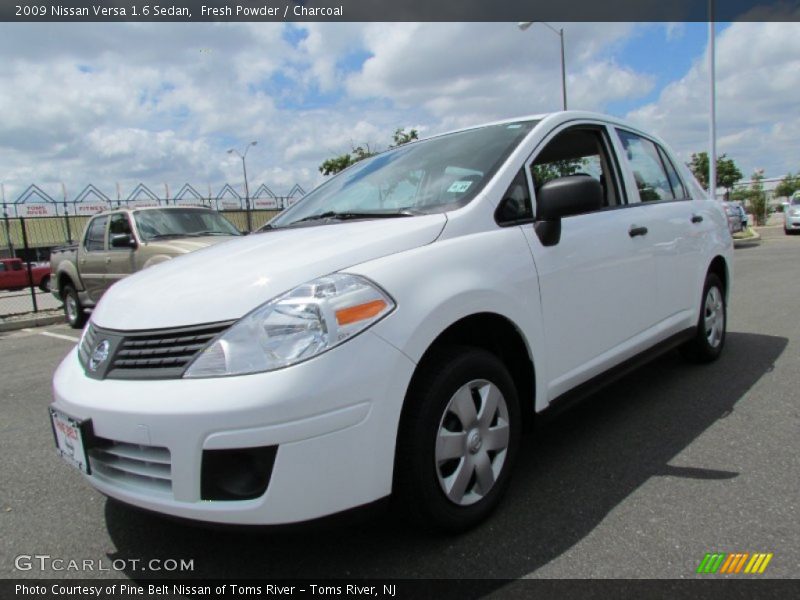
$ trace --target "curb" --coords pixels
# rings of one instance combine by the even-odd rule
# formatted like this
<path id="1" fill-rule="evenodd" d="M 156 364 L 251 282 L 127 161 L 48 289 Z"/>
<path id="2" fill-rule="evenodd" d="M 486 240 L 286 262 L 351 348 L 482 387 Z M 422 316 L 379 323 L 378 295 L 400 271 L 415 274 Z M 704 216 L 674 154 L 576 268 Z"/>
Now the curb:
<path id="1" fill-rule="evenodd" d="M 38 327 L 48 325 L 64 323 L 66 318 L 62 315 L 53 315 L 51 316 L 42 316 L 8 322 L 4 323 L 0 323 L 0 332 L 14 331 L 31 327 Z"/>
<path id="2" fill-rule="evenodd" d="M 756 230 L 751 228 L 754 235 L 748 238 L 738 239 L 734 238 L 734 247 L 743 247 L 760 244 L 761 240 L 761 236 Z"/>

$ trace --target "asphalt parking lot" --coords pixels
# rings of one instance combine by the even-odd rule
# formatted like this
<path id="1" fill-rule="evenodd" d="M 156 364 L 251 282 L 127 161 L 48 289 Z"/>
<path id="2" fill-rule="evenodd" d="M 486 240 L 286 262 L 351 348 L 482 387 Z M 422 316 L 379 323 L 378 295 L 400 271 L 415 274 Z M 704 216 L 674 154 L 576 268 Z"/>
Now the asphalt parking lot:
<path id="1" fill-rule="evenodd" d="M 0 578 L 151 577 L 396 578 L 694 578 L 697 567 L 707 552 L 762 552 L 774 555 L 763 577 L 792 578 L 800 576 L 800 486 L 800 322 L 797 291 L 800 278 L 800 236 L 786 237 L 781 228 L 766 228 L 760 246 L 737 249 L 727 348 L 718 363 L 701 367 L 686 364 L 675 354 L 668 354 L 600 392 L 573 409 L 543 423 L 525 439 L 509 493 L 498 512 L 478 529 L 455 538 L 415 532 L 385 513 L 354 523 L 331 523 L 319 528 L 248 533 L 207 530 L 132 511 L 101 496 L 55 455 L 47 412 L 52 371 L 75 343 L 76 331 L 58 326 L 0 334 L 0 415 Z M 117 559 L 193 559 L 193 572 L 153 573 L 132 570 L 91 572 L 15 569 L 15 557 L 23 554 L 108 562 Z"/>

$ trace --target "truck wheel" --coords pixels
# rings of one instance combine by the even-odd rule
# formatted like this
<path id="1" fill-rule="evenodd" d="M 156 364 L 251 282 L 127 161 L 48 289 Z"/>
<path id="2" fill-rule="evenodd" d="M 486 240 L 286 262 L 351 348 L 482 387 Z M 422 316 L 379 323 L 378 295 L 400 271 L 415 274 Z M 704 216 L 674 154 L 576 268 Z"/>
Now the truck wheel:
<path id="1" fill-rule="evenodd" d="M 64 300 L 64 308 L 67 322 L 73 329 L 81 329 L 85 323 L 87 318 L 75 289 L 72 286 L 68 285 L 62 289 L 62 296 Z"/>
<path id="2" fill-rule="evenodd" d="M 47 276 L 41 279 L 39 286 L 40 290 L 46 293 L 51 291 L 50 280 L 50 278 L 51 277 Z"/>
<path id="3" fill-rule="evenodd" d="M 504 364 L 492 354 L 482 349 L 452 346 L 429 358 L 409 391 L 398 437 L 395 477 L 395 500 L 400 510 L 419 525 L 454 532 L 464 531 L 478 524 L 494 510 L 506 490 L 520 438 L 521 421 L 516 388 Z"/>
<path id="4" fill-rule="evenodd" d="M 695 337 L 680 348 L 684 357 L 693 362 L 703 363 L 712 362 L 718 358 L 723 348 L 725 342 L 727 317 L 723 283 L 715 273 L 708 273 L 704 284 L 702 306 L 699 317 Z"/>

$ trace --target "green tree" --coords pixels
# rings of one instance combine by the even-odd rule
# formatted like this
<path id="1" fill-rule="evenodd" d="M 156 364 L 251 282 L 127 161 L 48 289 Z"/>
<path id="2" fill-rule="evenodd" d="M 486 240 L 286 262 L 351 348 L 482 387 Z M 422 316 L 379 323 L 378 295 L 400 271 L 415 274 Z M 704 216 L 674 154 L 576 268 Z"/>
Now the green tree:
<path id="1" fill-rule="evenodd" d="M 734 185 L 743 178 L 743 175 L 736 165 L 733 159 L 729 159 L 726 154 L 717 157 L 717 170 L 716 177 L 717 187 L 721 187 L 725 188 L 725 199 L 730 200 Z M 692 153 L 691 160 L 687 165 L 700 183 L 708 191 L 709 159 L 707 152 Z"/>
<path id="2" fill-rule="evenodd" d="M 393 135 L 394 144 L 390 148 L 396 147 L 410 142 L 418 139 L 418 130 L 412 128 L 409 132 L 405 132 L 404 128 L 398 128 Z"/>
<path id="3" fill-rule="evenodd" d="M 337 173 L 358 162 L 364 159 L 378 154 L 378 152 L 371 149 L 368 143 L 362 145 L 353 147 L 350 152 L 327 159 L 320 165 L 319 171 L 325 176 Z M 414 128 L 406 133 L 405 128 L 398 128 L 393 135 L 394 144 L 389 146 L 387 149 L 393 148 L 410 142 L 418 139 L 418 131 Z"/>
<path id="4" fill-rule="evenodd" d="M 745 206 L 747 211 L 755 216 L 756 224 L 761 225 L 765 224 L 767 216 L 767 201 L 763 186 L 764 172 L 762 168 L 752 173 L 750 182 L 748 186 L 743 186 L 735 189 L 732 194 L 732 199 L 742 202 Z"/>
<path id="5" fill-rule="evenodd" d="M 546 163 L 533 164 L 532 173 L 535 187 L 538 189 L 543 184 L 555 179 L 572 175 L 580 171 L 585 163 L 585 159 L 567 159 L 563 160 L 558 160 Z"/>
<path id="6" fill-rule="evenodd" d="M 800 190 L 800 172 L 794 175 L 790 172 L 782 179 L 775 189 L 775 197 L 791 197 L 796 191 Z"/>

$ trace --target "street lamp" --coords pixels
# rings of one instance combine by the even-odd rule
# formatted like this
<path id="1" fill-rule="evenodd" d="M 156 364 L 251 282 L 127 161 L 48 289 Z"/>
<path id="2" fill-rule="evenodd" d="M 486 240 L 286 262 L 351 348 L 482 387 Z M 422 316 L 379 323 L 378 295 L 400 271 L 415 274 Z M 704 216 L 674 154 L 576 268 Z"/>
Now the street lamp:
<path id="1" fill-rule="evenodd" d="M 565 55 L 564 32 L 563 28 L 556 29 L 553 26 L 546 22 L 538 22 L 545 26 L 560 37 L 561 61 L 562 87 L 563 110 L 567 110 L 567 95 L 566 82 L 565 59 Z M 536 22 L 519 22 L 518 27 L 521 31 L 525 31 Z"/>
<path id="2" fill-rule="evenodd" d="M 246 199 L 246 215 L 248 232 L 252 232 L 252 223 L 250 202 L 246 166 L 246 157 L 250 147 L 257 145 L 257 141 L 252 141 L 247 145 L 242 153 L 232 148 L 227 151 L 228 154 L 236 154 L 242 160 Z"/>
<path id="3" fill-rule="evenodd" d="M 708 54 L 709 66 L 709 100 L 710 104 L 709 109 L 710 113 L 709 118 L 709 142 L 710 146 L 709 159 L 709 195 L 711 200 L 716 200 L 716 165 L 717 156 L 716 141 L 716 96 L 715 73 L 715 43 L 714 0 L 708 0 L 708 9 L 709 17 L 708 30 L 709 50 Z"/>

